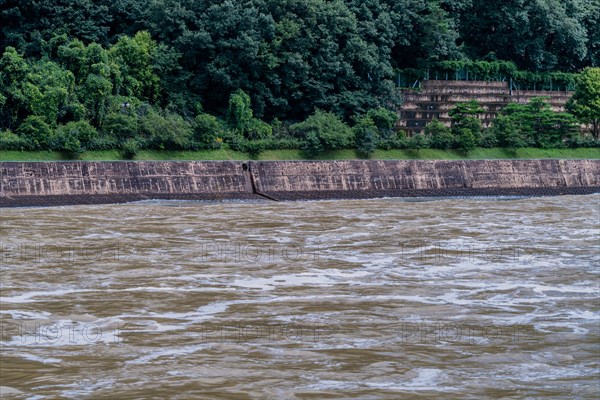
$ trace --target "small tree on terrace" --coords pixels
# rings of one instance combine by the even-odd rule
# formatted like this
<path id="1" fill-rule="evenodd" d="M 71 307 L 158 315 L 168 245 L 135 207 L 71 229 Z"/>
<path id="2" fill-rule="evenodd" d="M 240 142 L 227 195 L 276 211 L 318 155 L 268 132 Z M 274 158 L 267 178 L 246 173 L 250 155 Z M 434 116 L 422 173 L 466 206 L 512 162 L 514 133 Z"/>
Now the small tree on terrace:
<path id="1" fill-rule="evenodd" d="M 577 117 L 580 122 L 591 125 L 591 130 L 593 135 L 596 140 L 600 140 L 600 68 L 586 68 L 580 76 L 577 84 L 574 96 L 570 100 L 567 105 L 568 109 Z"/>
<path id="2" fill-rule="evenodd" d="M 450 110 L 449 114 L 452 119 L 452 132 L 456 140 L 456 145 L 467 153 L 478 145 L 483 128 L 481 122 L 477 116 L 485 111 L 479 106 L 476 100 L 472 100 L 465 103 L 460 103 Z"/>

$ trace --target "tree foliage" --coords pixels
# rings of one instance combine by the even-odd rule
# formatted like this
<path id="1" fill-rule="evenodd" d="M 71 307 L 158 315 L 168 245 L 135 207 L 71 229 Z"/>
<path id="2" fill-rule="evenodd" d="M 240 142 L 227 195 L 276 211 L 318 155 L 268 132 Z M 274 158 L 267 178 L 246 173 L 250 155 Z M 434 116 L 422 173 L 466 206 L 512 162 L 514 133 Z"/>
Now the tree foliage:
<path id="1" fill-rule="evenodd" d="M 507 0 L 493 7 L 481 0 L 231 0 L 219 2 L 203 0 L 44 0 L 3 0 L 0 7 L 0 130 L 7 146 L 66 149 L 74 155 L 81 149 L 118 147 L 194 148 L 219 146 L 222 140 L 231 145 L 257 149 L 302 142 L 315 151 L 353 145 L 352 132 L 346 124 L 356 120 L 357 143 L 368 153 L 374 144 L 397 148 L 407 145 L 397 134 L 397 111 L 402 95 L 396 87 L 397 70 L 410 69 L 421 75 L 425 70 L 444 74 L 460 68 L 482 80 L 501 75 L 514 78 L 519 84 L 541 88 L 558 83 L 561 88 L 576 84 L 574 73 L 591 66 L 583 75 L 570 108 L 583 123 L 591 124 L 598 139 L 598 111 L 594 100 L 600 49 L 600 3 L 595 0 Z M 572 125 L 566 115 L 556 115 L 546 108 L 537 110 L 535 122 L 528 116 L 533 110 L 510 111 L 528 142 L 545 146 L 568 142 Z M 439 126 L 417 141 L 431 140 L 431 145 L 445 148 L 468 128 L 478 142 L 482 131 L 475 110 L 464 107 L 453 112 L 452 141 Z M 90 140 L 66 132 L 80 131 L 87 124 L 97 130 Z M 285 121 L 275 131 L 266 121 Z M 487 135 L 486 144 L 493 145 L 495 137 Z M 329 127 L 335 125 L 339 131 L 335 136 Z"/>
<path id="2" fill-rule="evenodd" d="M 429 138 L 431 146 L 438 149 L 449 149 L 454 146 L 455 140 L 450 129 L 438 120 L 434 120 L 426 126 L 424 132 Z"/>
<path id="3" fill-rule="evenodd" d="M 314 114 L 302 122 L 294 125 L 291 128 L 295 135 L 304 139 L 304 150 L 311 156 L 315 156 L 324 151 L 342 149 L 350 146 L 354 139 L 352 130 L 336 115 L 332 113 L 328 113 L 317 109 Z"/>
<path id="4" fill-rule="evenodd" d="M 570 111 L 578 118 L 580 122 L 591 125 L 591 130 L 593 135 L 596 140 L 600 139 L 600 68 L 587 68 L 580 76 L 574 95 L 570 100 L 567 106 Z"/>
<path id="5" fill-rule="evenodd" d="M 594 32 L 597 28 L 597 18 L 595 26 L 589 22 L 597 13 L 598 4 L 594 1 L 578 0 L 506 0 L 493 8 L 487 0 L 472 0 L 470 5 L 461 16 L 460 27 L 461 38 L 464 40 L 466 53 L 473 58 L 489 57 L 498 59 L 515 61 L 520 68 L 535 70 L 548 70 L 559 69 L 565 71 L 576 70 L 589 62 L 590 39 L 594 40 Z"/>
<path id="6" fill-rule="evenodd" d="M 378 142 L 378 128 L 370 116 L 363 116 L 356 124 L 353 129 L 358 152 L 365 156 L 369 157 L 376 149 Z"/>
<path id="7" fill-rule="evenodd" d="M 576 120 L 571 114 L 554 112 L 544 98 L 534 98 L 530 103 L 526 104 L 513 103 L 504 108 L 503 112 L 512 122 L 510 127 L 516 127 L 520 137 L 524 139 L 529 144 L 544 148 L 559 148 L 569 146 L 574 139 L 578 128 Z"/>

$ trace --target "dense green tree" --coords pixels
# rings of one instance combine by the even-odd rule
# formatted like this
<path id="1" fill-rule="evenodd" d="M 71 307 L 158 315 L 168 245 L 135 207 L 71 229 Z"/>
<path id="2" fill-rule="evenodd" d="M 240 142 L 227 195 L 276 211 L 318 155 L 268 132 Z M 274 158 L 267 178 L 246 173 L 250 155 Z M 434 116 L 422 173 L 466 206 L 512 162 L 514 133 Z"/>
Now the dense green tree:
<path id="1" fill-rule="evenodd" d="M 466 155 L 476 147 L 478 142 L 476 136 L 470 129 L 466 128 L 460 128 L 456 134 L 456 143 L 458 148 L 463 151 Z"/>
<path id="2" fill-rule="evenodd" d="M 399 118 L 397 112 L 391 111 L 382 107 L 377 108 L 369 110 L 366 115 L 371 119 L 378 129 L 379 133 L 382 138 L 388 138 L 395 134 L 396 124 Z"/>
<path id="3" fill-rule="evenodd" d="M 23 84 L 31 69 L 29 65 L 19 53 L 12 47 L 8 47 L 4 52 L 0 61 L 0 129 L 9 129 L 16 128 L 20 120 L 26 116 L 28 112 L 28 102 L 25 94 L 23 90 Z"/>
<path id="4" fill-rule="evenodd" d="M 251 107 L 251 100 L 249 95 L 242 90 L 238 89 L 237 91 L 231 94 L 229 101 L 229 106 L 227 110 L 226 118 L 231 128 L 240 135 L 242 135 L 248 130 L 253 118 L 253 111 Z"/>
<path id="5" fill-rule="evenodd" d="M 314 156 L 326 150 L 336 150 L 350 147 L 354 139 L 352 130 L 335 114 L 316 110 L 314 114 L 302 122 L 294 125 L 291 128 L 295 135 L 303 139 L 305 143 L 304 148 L 310 156 Z"/>
<path id="6" fill-rule="evenodd" d="M 75 80 L 72 73 L 63 69 L 55 63 L 46 61 L 38 61 L 32 65 L 31 71 L 27 76 L 22 88 L 24 97 L 25 97 L 29 111 L 34 115 L 43 116 L 51 126 L 55 126 L 59 118 L 69 103 L 75 100 L 74 87 Z"/>
<path id="7" fill-rule="evenodd" d="M 438 120 L 434 120 L 425 127 L 424 132 L 430 139 L 430 143 L 433 148 L 442 149 L 450 149 L 454 144 L 455 140 L 453 135 L 448 127 Z"/>
<path id="8" fill-rule="evenodd" d="M 463 145 L 460 143 L 470 143 L 471 137 L 472 136 L 476 146 L 479 143 L 483 129 L 481 121 L 478 116 L 484 111 L 474 99 L 465 103 L 459 103 L 449 111 L 449 115 L 452 119 L 452 132 L 455 137 L 455 144 L 467 152 L 472 149 L 465 150 Z"/>
<path id="9" fill-rule="evenodd" d="M 179 115 L 172 114 L 162 115 L 152 112 L 140 119 L 140 130 L 143 136 L 147 137 L 150 144 L 153 148 L 163 150 L 185 150 L 190 148 L 193 131 L 192 126 Z"/>
<path id="10" fill-rule="evenodd" d="M 357 149 L 361 155 L 369 157 L 375 150 L 378 143 L 378 130 L 376 125 L 372 119 L 368 116 L 364 116 L 359 119 L 355 126 L 353 127 L 356 145 Z"/>
<path id="11" fill-rule="evenodd" d="M 464 103 L 459 103 L 449 111 L 449 115 L 452 119 L 454 124 L 463 124 L 463 121 L 469 117 L 475 117 L 484 112 L 480 105 L 478 104 L 476 100 L 472 100 Z"/>
<path id="12" fill-rule="evenodd" d="M 193 138 L 197 143 L 201 143 L 207 145 L 217 146 L 219 144 L 218 139 L 222 140 L 225 135 L 225 129 L 215 116 L 201 112 L 194 120 L 194 133 Z"/>
<path id="13" fill-rule="evenodd" d="M 462 15 L 460 26 L 461 37 L 470 56 L 474 58 L 481 58 L 492 53 L 496 59 L 514 60 L 519 67 L 535 70 L 549 70 L 557 68 L 564 70 L 573 70 L 582 65 L 588 53 L 589 33 L 584 21 L 597 5 L 595 1 L 575 0 L 506 0 L 493 7 L 485 0 L 472 0 L 472 4 Z"/>
<path id="14" fill-rule="evenodd" d="M 78 38 L 87 42 L 97 42 L 108 45 L 108 36 L 111 20 L 110 6 L 113 2 L 106 0 L 47 0 L 43 1 L 27 0 L 4 0 L 1 5 L 0 12 L 0 50 L 4 50 L 4 46 L 14 46 L 30 55 L 37 56 L 41 55 L 44 40 L 49 40 L 55 32 L 65 33 L 69 36 Z"/>
<path id="15" fill-rule="evenodd" d="M 491 128 L 490 129 L 496 137 L 500 146 L 512 149 L 516 155 L 517 148 L 525 147 L 527 143 L 526 139 L 523 137 L 523 133 L 518 123 L 514 119 L 501 114 L 494 120 Z"/>
<path id="16" fill-rule="evenodd" d="M 24 120 L 16 131 L 18 135 L 24 138 L 27 142 L 31 144 L 31 147 L 37 150 L 41 150 L 54 149 L 55 145 L 53 142 L 54 138 L 53 139 L 54 134 L 52 129 L 49 124 L 46 123 L 43 117 L 31 115 Z"/>
<path id="17" fill-rule="evenodd" d="M 60 125 L 57 129 L 58 136 L 65 138 L 69 136 L 72 136 L 77 139 L 80 143 L 82 148 L 86 149 L 87 147 L 93 140 L 97 138 L 98 134 L 97 130 L 87 121 L 73 121 L 75 122 L 70 122 L 64 125 Z"/>
<path id="18" fill-rule="evenodd" d="M 584 66 L 600 67 L 600 24 L 597 23 L 600 21 L 600 1 L 590 1 L 585 3 L 588 11 L 584 17 L 583 22 L 586 28 L 588 35 L 588 48 L 587 55 Z"/>
<path id="19" fill-rule="evenodd" d="M 407 145 L 409 149 L 414 149 L 416 152 L 417 156 L 418 156 L 421 149 L 426 148 L 429 146 L 429 141 L 426 135 L 424 134 L 415 134 L 408 140 L 408 144 Z"/>
<path id="20" fill-rule="evenodd" d="M 114 59 L 119 65 L 123 81 L 123 94 L 152 102 L 157 101 L 159 94 L 159 78 L 153 69 L 153 58 L 157 50 L 157 43 L 151 38 L 149 32 L 139 32 L 132 38 L 125 36 L 121 37 L 117 43 L 109 49 L 109 56 Z"/>
<path id="21" fill-rule="evenodd" d="M 101 126 L 104 133 L 117 138 L 121 140 L 125 140 L 135 138 L 139 133 L 139 122 L 137 117 L 121 113 L 110 113 L 103 121 Z"/>
<path id="22" fill-rule="evenodd" d="M 16 131 L 19 139 L 5 135 L 10 146 L 37 130 L 50 137 L 45 146 L 72 150 L 122 145 L 173 148 L 218 145 L 216 138 L 255 151 L 273 146 L 274 141 L 306 142 L 313 152 L 352 144 L 352 132 L 343 124 L 338 139 L 327 133 L 334 115 L 344 121 L 359 121 L 355 130 L 360 147 L 371 148 L 375 140 L 384 147 L 397 148 L 407 145 L 396 133 L 397 110 L 402 94 L 395 88 L 396 68 L 418 68 L 416 75 L 433 66 L 453 71 L 472 58 L 476 76 L 518 75 L 519 82 L 540 82 L 533 72 L 517 72 L 513 63 L 529 71 L 579 71 L 586 67 L 597 67 L 600 59 L 600 3 L 596 0 L 507 0 L 493 6 L 482 0 L 228 0 L 220 2 L 204 0 L 44 0 L 1 0 L 0 13 L 0 130 Z M 508 107 L 505 114 L 529 143 L 541 146 L 558 146 L 571 143 L 575 124 L 568 114 L 555 113 L 535 101 L 530 107 Z M 477 142 L 490 147 L 498 137 L 492 129 L 482 139 L 477 105 L 465 104 L 452 111 L 452 131 L 456 138 L 469 130 Z M 592 124 L 598 138 L 598 112 L 592 100 L 598 76 L 587 71 L 569 108 L 583 122 Z M 64 130 L 77 122 L 88 123 L 101 132 L 90 142 Z M 294 121 L 306 121 L 316 108 L 324 111 L 311 116 L 313 125 L 323 122 L 320 129 L 297 130 Z M 454 138 L 428 133 L 433 146 L 445 148 Z M 368 118 L 377 126 L 375 134 L 365 126 Z M 479 59 L 511 61 L 483 65 Z M 284 120 L 274 129 L 263 121 Z M 572 77 L 562 78 L 560 85 L 572 84 Z M 150 126 L 152 122 L 167 132 L 163 134 Z M 216 124 L 222 127 L 215 138 Z"/>
<path id="23" fill-rule="evenodd" d="M 138 139 L 132 139 L 134 138 L 126 140 L 122 145 L 122 149 L 123 155 L 126 159 L 134 159 L 135 157 L 138 153 L 140 149 L 140 143 Z"/>
<path id="24" fill-rule="evenodd" d="M 520 104 L 514 103 L 510 104 L 503 109 L 503 114 L 512 119 L 528 142 L 542 148 L 560 148 L 570 144 L 573 139 L 578 128 L 575 117 L 571 114 L 554 112 L 544 98 L 534 98 L 527 104 Z"/>
<path id="25" fill-rule="evenodd" d="M 580 75 L 574 95 L 570 100 L 567 106 L 570 111 L 578 118 L 580 122 L 591 125 L 591 130 L 593 135 L 596 140 L 600 139 L 600 68 L 588 68 Z"/>

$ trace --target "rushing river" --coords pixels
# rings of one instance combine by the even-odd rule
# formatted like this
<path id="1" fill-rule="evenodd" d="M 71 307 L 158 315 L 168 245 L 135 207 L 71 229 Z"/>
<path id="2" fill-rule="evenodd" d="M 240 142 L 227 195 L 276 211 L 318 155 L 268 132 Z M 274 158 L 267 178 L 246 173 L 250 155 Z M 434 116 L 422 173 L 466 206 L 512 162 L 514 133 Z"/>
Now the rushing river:
<path id="1" fill-rule="evenodd" d="M 348 398 L 373 399 L 422 398 L 597 398 L 600 389 L 599 242 L 600 195 L 525 199 L 456 199 L 408 201 L 398 199 L 281 203 L 212 203 L 152 202 L 118 205 L 17 209 L 2 209 L 2 252 L 0 307 L 2 329 L 0 373 L 1 397 L 30 399 L 81 398 L 138 399 L 142 398 L 305 399 Z"/>

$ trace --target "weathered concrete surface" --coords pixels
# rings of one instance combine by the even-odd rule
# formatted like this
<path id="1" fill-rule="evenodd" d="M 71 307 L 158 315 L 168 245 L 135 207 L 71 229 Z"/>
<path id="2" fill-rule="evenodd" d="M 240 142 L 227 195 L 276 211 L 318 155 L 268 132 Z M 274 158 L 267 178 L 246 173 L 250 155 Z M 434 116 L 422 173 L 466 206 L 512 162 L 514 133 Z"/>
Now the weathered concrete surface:
<path id="1" fill-rule="evenodd" d="M 243 171 L 242 163 L 237 162 L 11 162 L 0 164 L 0 206 L 79 204 L 90 204 L 124 202 L 148 199 L 207 199 L 252 198 L 252 184 L 248 173 Z"/>
<path id="2" fill-rule="evenodd" d="M 365 193 L 382 196 L 447 195 L 478 195 L 509 194 L 550 195 L 566 193 L 587 193 L 600 191 L 600 160 L 480 160 L 458 161 L 346 161 L 324 162 L 260 162 L 251 164 L 256 190 L 277 199 L 300 198 L 303 192 L 309 198 L 338 198 L 345 192 L 345 197 L 363 197 Z"/>
<path id="3" fill-rule="evenodd" d="M 600 160 L 484 160 L 462 161 L 362 161 L 244 162 L 32 162 L 0 163 L 0 206 L 38 206 L 72 204 L 93 204 L 125 202 L 146 199 L 260 199 L 285 200 L 430 196 L 505 195 L 541 195 L 582 194 L 600 192 Z"/>

